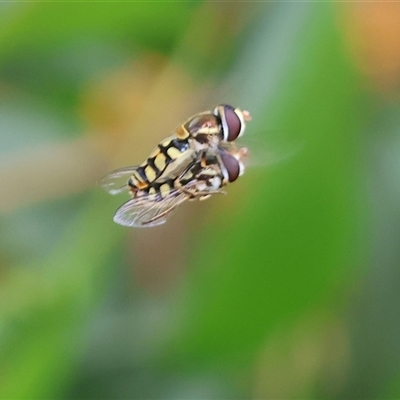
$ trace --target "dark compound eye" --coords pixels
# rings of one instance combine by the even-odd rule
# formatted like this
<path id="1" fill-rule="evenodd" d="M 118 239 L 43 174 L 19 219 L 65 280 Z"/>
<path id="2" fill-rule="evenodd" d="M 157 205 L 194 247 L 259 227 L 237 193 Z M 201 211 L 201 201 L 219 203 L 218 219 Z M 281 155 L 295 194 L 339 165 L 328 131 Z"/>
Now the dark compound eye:
<path id="1" fill-rule="evenodd" d="M 236 139 L 239 135 L 241 132 L 242 127 L 242 123 L 239 118 L 232 106 L 226 106 L 224 107 L 226 124 L 228 128 L 228 135 L 227 139 L 228 141 L 232 141 Z"/>
<path id="2" fill-rule="evenodd" d="M 221 159 L 224 165 L 228 175 L 228 181 L 230 182 L 234 182 L 240 175 L 241 169 L 239 161 L 233 156 L 228 153 L 221 153 Z"/>
<path id="3" fill-rule="evenodd" d="M 221 105 L 216 108 L 215 112 L 221 119 L 223 130 L 223 136 L 225 141 L 233 141 L 239 137 L 243 133 L 245 126 L 245 124 L 241 114 L 241 111 L 229 105 Z"/>

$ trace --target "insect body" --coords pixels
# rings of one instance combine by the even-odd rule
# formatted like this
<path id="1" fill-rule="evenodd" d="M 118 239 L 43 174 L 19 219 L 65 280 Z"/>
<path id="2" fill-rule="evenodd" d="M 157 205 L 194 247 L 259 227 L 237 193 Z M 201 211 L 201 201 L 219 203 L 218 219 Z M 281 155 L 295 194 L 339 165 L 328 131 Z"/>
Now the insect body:
<path id="1" fill-rule="evenodd" d="M 210 150 L 218 152 L 221 145 L 230 143 L 243 134 L 245 129 L 245 122 L 251 118 L 249 112 L 227 105 L 219 105 L 212 111 L 208 111 L 194 115 L 176 129 L 175 134 L 165 139 L 154 149 L 146 160 L 139 166 L 123 168 L 112 172 L 102 180 L 102 185 L 110 194 L 116 194 L 124 190 L 128 184 L 135 192 L 151 187 L 154 183 L 162 183 L 172 179 L 173 180 L 183 172 L 188 165 L 200 159 L 203 153 Z M 128 182 L 120 182 L 119 178 L 126 177 L 126 172 L 131 175 Z"/>
<path id="2" fill-rule="evenodd" d="M 204 199 L 215 193 L 223 193 L 220 189 L 229 182 L 233 182 L 244 170 L 240 159 L 245 153 L 244 149 L 237 150 L 232 142 L 244 133 L 245 121 L 250 120 L 250 113 L 227 105 L 219 105 L 214 110 L 196 114 L 176 129 L 175 134 L 159 143 L 149 156 L 141 165 L 128 167 L 113 171 L 102 180 L 102 187 L 111 194 L 116 194 L 128 189 L 133 198 L 118 209 L 113 220 L 120 224 L 130 226 L 154 226 L 164 223 L 166 219 L 176 207 L 184 201 L 190 199 Z"/>
<path id="3" fill-rule="evenodd" d="M 217 153 L 212 152 L 204 153 L 200 159 L 190 163 L 182 173 L 174 179 L 168 179 L 162 182 L 155 182 L 143 189 L 138 190 L 130 185 L 128 185 L 133 198 L 121 206 L 115 213 L 114 221 L 119 224 L 132 227 L 150 227 L 163 224 L 170 215 L 175 211 L 178 206 L 187 200 L 205 199 L 214 194 L 225 194 L 221 189 L 230 182 L 234 181 L 243 173 L 244 169 L 241 158 L 246 155 L 246 148 L 241 149 L 233 154 L 221 148 Z M 128 168 L 124 171 L 128 174 Z M 137 171 L 133 169 L 131 173 Z"/>

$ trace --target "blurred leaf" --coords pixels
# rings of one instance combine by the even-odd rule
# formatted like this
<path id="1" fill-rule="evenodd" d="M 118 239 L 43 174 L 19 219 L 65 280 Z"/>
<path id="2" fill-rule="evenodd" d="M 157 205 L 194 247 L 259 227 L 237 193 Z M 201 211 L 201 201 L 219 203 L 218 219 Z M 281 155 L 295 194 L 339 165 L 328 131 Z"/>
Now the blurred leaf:
<path id="1" fill-rule="evenodd" d="M 155 3 L 135 2 L 102 3 L 90 2 L 60 3 L 39 3 L 21 4 L 8 10 L 10 17 L 0 31 L 0 58 L 3 63 L 9 58 L 25 53 L 32 54 L 38 51 L 45 51 L 54 50 L 68 42 L 85 40 L 89 37 L 108 40 L 118 38 L 143 46 L 147 49 L 151 48 L 163 51 L 169 51 L 173 49 L 176 42 L 187 28 L 193 8 L 198 7 L 199 3 L 186 2 L 182 3 L 160 2 Z"/>
<path id="2" fill-rule="evenodd" d="M 0 398 L 27 399 L 53 398 L 62 388 L 66 378 L 72 373 L 72 362 L 77 357 L 79 348 L 77 348 L 78 330 L 93 303 L 102 292 L 110 272 L 109 267 L 110 255 L 120 241 L 125 231 L 114 224 L 110 218 L 98 218 L 109 214 L 110 203 L 104 201 L 104 197 L 96 194 L 71 224 L 65 233 L 65 238 L 41 267 L 16 269 L 12 271 L 3 284 L 0 314 L 1 358 L 2 383 L 0 387 Z"/>
<path id="3" fill-rule="evenodd" d="M 386 389 L 383 394 L 375 397 L 373 398 L 379 398 L 396 399 L 400 398 L 400 375 L 398 371 L 394 379 L 389 379 L 389 385 L 387 385 Z"/>
<path id="4" fill-rule="evenodd" d="M 365 262 L 368 267 L 368 272 L 348 301 L 350 310 L 347 316 L 348 323 L 352 338 L 352 348 L 353 360 L 349 373 L 351 377 L 340 394 L 340 398 L 399 398 L 399 368 L 400 348 L 399 344 L 400 326 L 400 318 L 398 310 L 400 274 L 399 265 L 400 249 L 398 245 L 400 232 L 400 182 L 399 178 L 400 168 L 400 104 L 382 102 L 378 110 L 370 113 L 365 131 L 366 145 L 365 161 L 368 172 L 368 199 L 371 209 L 367 241 L 371 241 L 371 249 Z"/>
<path id="5" fill-rule="evenodd" d="M 305 22 L 292 38 L 296 51 L 286 77 L 279 77 L 283 82 L 280 93 L 268 108 L 261 106 L 260 117 L 264 116 L 264 130 L 272 122 L 302 136 L 305 143 L 304 150 L 281 168 L 270 172 L 267 178 L 265 171 L 246 178 L 229 188 L 229 196 L 239 196 L 231 207 L 238 210 L 226 209 L 226 215 L 215 215 L 212 223 L 201 235 L 201 247 L 196 252 L 186 294 L 182 300 L 184 326 L 167 355 L 169 365 L 226 365 L 230 361 L 249 360 L 278 322 L 302 312 L 313 304 L 328 300 L 333 291 L 349 272 L 357 252 L 357 218 L 354 201 L 358 195 L 352 170 L 355 138 L 358 123 L 356 85 L 353 73 L 341 52 L 340 40 L 334 26 L 331 5 L 308 6 Z M 269 64 L 266 59 L 254 79 L 261 82 Z M 297 6 L 300 18 L 306 5 L 291 5 L 290 13 Z M 262 48 L 256 37 L 251 41 Z M 246 197 L 240 196 L 238 191 L 248 193 Z"/>

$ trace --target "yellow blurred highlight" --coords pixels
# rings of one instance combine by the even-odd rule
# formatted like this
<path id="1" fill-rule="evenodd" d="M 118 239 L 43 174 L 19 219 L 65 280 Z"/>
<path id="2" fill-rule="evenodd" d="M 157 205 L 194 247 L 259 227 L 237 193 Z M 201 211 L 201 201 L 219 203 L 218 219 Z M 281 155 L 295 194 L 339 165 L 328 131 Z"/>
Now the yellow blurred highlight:
<path id="1" fill-rule="evenodd" d="M 44 144 L 3 155 L 0 162 L 0 179 L 4 188 L 0 194 L 0 213 L 7 213 L 24 206 L 81 192 L 87 188 L 94 186 L 99 177 L 99 173 L 104 170 L 106 162 L 95 141 L 87 138 L 82 138 L 74 141 L 51 144 Z"/>
<path id="2" fill-rule="evenodd" d="M 286 326 L 277 329 L 261 353 L 255 373 L 254 398 L 271 399 L 312 398 L 316 382 L 330 398 L 334 398 L 339 394 L 345 383 L 350 361 L 350 349 L 349 334 L 346 328 L 346 323 L 337 317 L 326 312 L 316 311 L 311 314 L 302 317 L 291 329 Z"/>

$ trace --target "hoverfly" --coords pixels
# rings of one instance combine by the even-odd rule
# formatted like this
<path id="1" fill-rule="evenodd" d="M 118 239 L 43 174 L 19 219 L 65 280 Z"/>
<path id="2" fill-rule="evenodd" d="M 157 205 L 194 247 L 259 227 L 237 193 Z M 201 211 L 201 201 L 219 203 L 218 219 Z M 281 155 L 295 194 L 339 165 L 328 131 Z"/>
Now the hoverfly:
<path id="1" fill-rule="evenodd" d="M 134 184 L 132 178 L 128 180 L 128 184 L 118 190 L 129 190 L 133 198 L 118 208 L 114 216 L 114 222 L 128 227 L 151 227 L 163 224 L 181 204 L 187 200 L 203 200 L 214 194 L 226 194 L 221 189 L 229 183 L 235 181 L 245 170 L 241 159 L 247 155 L 247 148 L 236 149 L 233 145 L 218 147 L 217 152 L 211 149 L 203 151 L 199 159 L 191 161 L 175 179 L 169 178 L 159 182 L 154 182 L 141 189 L 137 188 Z M 107 189 L 112 181 L 137 173 L 137 167 L 129 167 L 109 175 L 105 188 L 111 193 L 115 193 L 115 191 Z"/>
<path id="2" fill-rule="evenodd" d="M 249 112 L 227 105 L 219 105 L 214 110 L 196 114 L 176 129 L 175 134 L 159 143 L 149 156 L 141 165 L 128 167 L 113 171 L 103 179 L 101 183 L 104 189 L 111 194 L 116 194 L 126 190 L 130 191 L 133 198 L 118 209 L 114 217 L 114 222 L 128 226 L 154 226 L 162 224 L 178 205 L 187 200 L 194 199 L 204 199 L 215 193 L 224 193 L 221 188 L 229 182 L 235 181 L 244 169 L 241 159 L 246 153 L 245 148 L 237 150 L 232 142 L 244 133 L 245 127 L 245 122 L 251 119 Z"/>
<path id="3" fill-rule="evenodd" d="M 114 171 L 103 179 L 102 184 L 105 190 L 112 194 L 116 194 L 124 190 L 125 184 L 119 188 L 117 178 L 125 175 L 126 170 L 132 175 L 129 182 L 130 186 L 140 191 L 150 187 L 155 183 L 160 183 L 169 179 L 173 180 L 182 173 L 189 164 L 198 160 L 203 152 L 212 149 L 217 152 L 220 144 L 233 142 L 245 132 L 245 122 L 251 119 L 250 113 L 228 105 L 219 105 L 212 111 L 207 111 L 194 115 L 176 129 L 174 134 L 160 142 L 147 159 L 140 166 L 129 167 Z"/>

